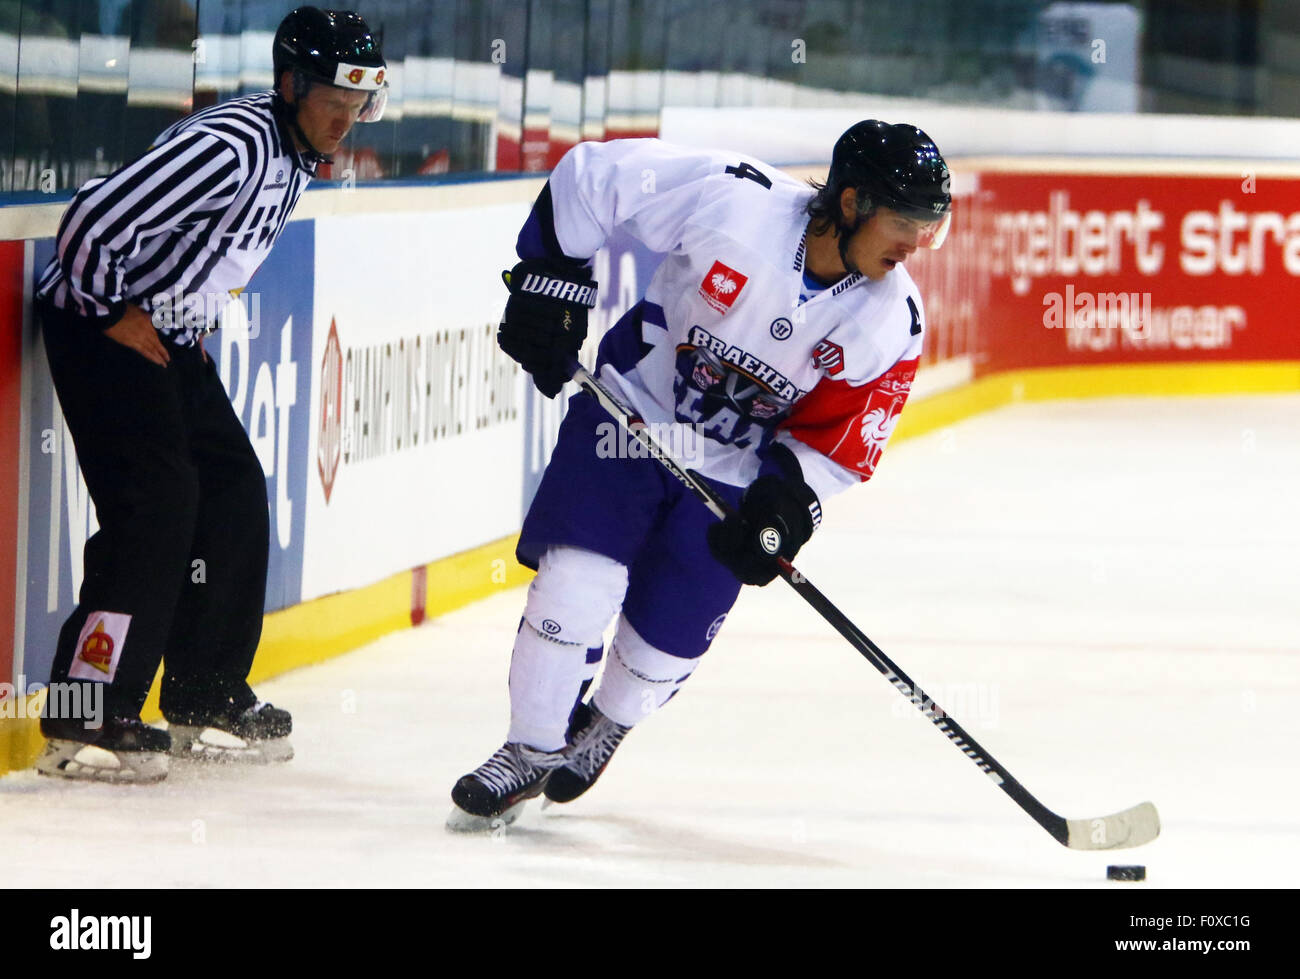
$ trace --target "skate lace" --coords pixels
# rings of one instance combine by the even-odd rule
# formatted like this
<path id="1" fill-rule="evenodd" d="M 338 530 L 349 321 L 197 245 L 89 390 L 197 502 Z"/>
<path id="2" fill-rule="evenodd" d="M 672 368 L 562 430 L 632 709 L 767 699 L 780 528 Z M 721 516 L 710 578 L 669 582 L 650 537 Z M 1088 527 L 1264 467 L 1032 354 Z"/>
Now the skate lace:
<path id="1" fill-rule="evenodd" d="M 561 754 L 537 751 L 521 745 L 507 744 L 502 747 L 486 762 L 473 773 L 475 777 L 499 795 L 508 795 L 535 777 L 535 770 L 559 767 L 566 761 Z"/>
<path id="2" fill-rule="evenodd" d="M 630 729 L 618 724 L 593 709 L 593 722 L 571 747 L 568 752 L 568 767 L 588 779 L 593 778 L 600 769 L 608 760 Z"/>

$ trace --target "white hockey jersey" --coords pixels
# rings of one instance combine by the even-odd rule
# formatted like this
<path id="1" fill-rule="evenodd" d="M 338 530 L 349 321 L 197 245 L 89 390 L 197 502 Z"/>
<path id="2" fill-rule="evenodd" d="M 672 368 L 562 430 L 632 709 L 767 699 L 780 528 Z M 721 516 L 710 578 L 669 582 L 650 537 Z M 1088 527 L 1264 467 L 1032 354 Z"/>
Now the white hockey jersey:
<path id="1" fill-rule="evenodd" d="M 701 449 L 687 464 L 708 477 L 742 487 L 759 473 L 759 449 L 774 437 L 786 443 L 798 456 L 806 481 L 822 499 L 871 476 L 908 394 L 922 348 L 924 321 L 919 292 L 901 264 L 876 282 L 855 273 L 817 292 L 807 288 L 804 265 L 810 188 L 757 161 L 733 154 L 685 150 L 651 138 L 580 144 L 562 157 L 518 241 L 521 258 L 560 252 L 572 258 L 590 258 L 618 228 L 665 256 L 647 288 L 645 299 L 604 336 L 598 362 L 599 372 L 650 425 L 689 424 L 706 437 L 690 442 Z"/>

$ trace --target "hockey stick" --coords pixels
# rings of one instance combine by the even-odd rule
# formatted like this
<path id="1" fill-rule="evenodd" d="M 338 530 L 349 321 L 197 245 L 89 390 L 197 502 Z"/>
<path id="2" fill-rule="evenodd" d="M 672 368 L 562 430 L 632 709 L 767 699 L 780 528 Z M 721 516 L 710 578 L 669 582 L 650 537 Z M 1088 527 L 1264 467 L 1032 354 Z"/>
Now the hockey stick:
<path id="1" fill-rule="evenodd" d="M 1066 819 L 1044 806 L 915 683 L 787 560 L 777 557 L 780 575 L 905 697 L 1029 815 L 1063 846 L 1078 850 L 1104 850 L 1137 847 L 1155 839 L 1160 830 L 1158 813 L 1150 801 L 1112 815 L 1091 819 Z M 682 466 L 655 442 L 643 420 L 628 408 L 601 382 L 575 361 L 573 380 L 589 394 L 661 463 L 720 519 L 725 518 L 732 509 L 700 475 Z"/>

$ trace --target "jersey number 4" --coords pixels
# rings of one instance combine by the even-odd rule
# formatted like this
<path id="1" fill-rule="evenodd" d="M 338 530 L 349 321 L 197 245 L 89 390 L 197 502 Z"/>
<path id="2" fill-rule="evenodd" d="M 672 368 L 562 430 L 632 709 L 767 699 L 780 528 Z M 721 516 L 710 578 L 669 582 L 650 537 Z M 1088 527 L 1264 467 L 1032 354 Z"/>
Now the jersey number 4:
<path id="1" fill-rule="evenodd" d="M 739 179 L 749 179 L 759 184 L 766 189 L 771 189 L 772 183 L 768 177 L 748 163 L 742 162 L 734 166 L 727 166 L 724 172 L 735 176 Z"/>

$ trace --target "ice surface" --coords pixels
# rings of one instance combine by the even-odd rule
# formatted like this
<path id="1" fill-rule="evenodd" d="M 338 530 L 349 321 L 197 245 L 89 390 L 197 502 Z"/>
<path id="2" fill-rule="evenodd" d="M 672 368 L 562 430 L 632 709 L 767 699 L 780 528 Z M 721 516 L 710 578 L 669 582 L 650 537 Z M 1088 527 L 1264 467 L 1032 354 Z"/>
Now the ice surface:
<path id="1" fill-rule="evenodd" d="M 260 695 L 294 711 L 297 757 L 286 766 L 229 770 L 180 768 L 157 787 L 66 784 L 25 772 L 0 779 L 4 886 L 514 886 L 1293 887 L 1300 873 L 1300 787 L 1292 721 L 1300 685 L 1300 395 L 1193 399 L 1115 399 L 1013 406 L 891 448 L 871 484 L 829 502 L 822 531 L 800 556 L 798 567 L 1045 804 L 1066 817 L 1100 816 L 1152 799 L 1165 827 L 1153 845 L 1125 852 L 1073 853 L 1057 845 L 782 583 L 747 591 L 698 671 L 677 699 L 631 734 L 595 790 L 575 803 L 541 812 L 536 802 L 504 833 L 465 838 L 444 831 L 451 784 L 501 745 L 507 723 L 507 660 L 524 593 L 518 589 L 263 686 Z M 1117 861 L 1148 866 L 1144 885 L 1107 883 L 1104 867 Z"/>

